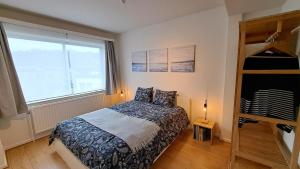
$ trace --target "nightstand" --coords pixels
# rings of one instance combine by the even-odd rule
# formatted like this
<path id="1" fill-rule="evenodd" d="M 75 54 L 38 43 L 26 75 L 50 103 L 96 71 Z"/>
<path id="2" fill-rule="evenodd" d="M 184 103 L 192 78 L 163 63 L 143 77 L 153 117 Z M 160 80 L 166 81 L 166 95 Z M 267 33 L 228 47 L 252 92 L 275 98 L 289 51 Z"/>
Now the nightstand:
<path id="1" fill-rule="evenodd" d="M 208 121 L 208 123 L 204 122 L 203 123 L 204 119 L 203 118 L 199 118 L 197 119 L 193 122 L 194 130 L 194 138 L 198 140 L 200 139 L 198 138 L 203 136 L 203 129 L 209 129 L 210 131 L 210 136 L 211 144 L 213 144 L 213 131 L 215 124 L 213 121 Z M 199 135 L 200 132 L 200 137 Z"/>

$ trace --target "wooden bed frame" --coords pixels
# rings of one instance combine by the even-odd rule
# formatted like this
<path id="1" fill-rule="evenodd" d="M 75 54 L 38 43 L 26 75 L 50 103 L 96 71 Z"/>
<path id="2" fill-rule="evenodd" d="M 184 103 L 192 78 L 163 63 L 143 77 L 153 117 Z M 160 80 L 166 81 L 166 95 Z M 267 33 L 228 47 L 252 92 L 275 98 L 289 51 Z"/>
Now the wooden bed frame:
<path id="1" fill-rule="evenodd" d="M 74 156 L 72 152 L 58 139 L 56 139 L 52 145 L 51 148 L 53 148 L 60 156 L 66 163 L 71 169 L 88 169 L 88 167 L 83 164 L 82 163 L 76 156 Z M 191 114 L 191 110 L 190 105 L 191 105 L 190 98 L 185 96 L 179 95 L 177 97 L 177 105 L 185 109 L 186 112 L 191 123 L 192 118 Z M 170 143 L 159 155 L 154 161 L 153 163 L 155 163 L 158 158 L 165 152 L 172 143 Z"/>

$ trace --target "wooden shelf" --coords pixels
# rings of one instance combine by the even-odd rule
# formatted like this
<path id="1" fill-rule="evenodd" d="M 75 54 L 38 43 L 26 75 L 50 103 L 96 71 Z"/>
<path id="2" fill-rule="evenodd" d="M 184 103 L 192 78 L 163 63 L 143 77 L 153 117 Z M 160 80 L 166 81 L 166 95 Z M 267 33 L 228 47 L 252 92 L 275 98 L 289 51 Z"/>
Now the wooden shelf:
<path id="1" fill-rule="evenodd" d="M 279 119 L 268 117 L 261 116 L 257 115 L 249 114 L 239 113 L 239 117 L 248 118 L 254 119 L 260 121 L 267 122 L 275 124 L 282 124 L 294 126 L 297 126 L 297 122 L 288 120 Z"/>
<path id="2" fill-rule="evenodd" d="M 245 32 L 247 33 L 245 41 L 246 44 L 263 43 L 264 43 L 267 38 L 274 32 L 277 32 L 275 31 L 286 33 L 284 32 L 289 32 L 300 24 L 300 19 L 299 21 L 300 15 L 300 11 L 298 10 L 299 11 L 294 11 L 282 14 L 264 17 L 262 18 L 249 20 L 245 22 Z M 278 25 L 280 25 L 280 29 L 279 30 Z M 284 34 L 282 36 L 286 35 L 288 34 Z M 281 22 L 281 25 L 278 23 Z"/>
<path id="3" fill-rule="evenodd" d="M 243 158 L 268 166 L 274 168 L 289 169 L 288 164 L 281 152 L 275 140 L 272 129 L 269 123 L 261 122 L 262 123 L 255 124 L 247 123 L 243 124 L 242 128 L 239 129 L 240 137 L 240 144 L 238 152 L 236 152 L 236 156 Z"/>
<path id="4" fill-rule="evenodd" d="M 287 75 L 296 74 L 296 75 L 299 74 L 300 76 L 300 70 L 243 70 L 243 72 L 241 73 L 246 74 L 283 74 Z"/>
<path id="5" fill-rule="evenodd" d="M 275 169 L 299 169 L 298 162 L 300 147 L 300 109 L 297 117 L 298 121 L 297 122 L 266 117 L 248 114 L 240 114 L 241 99 L 243 86 L 243 75 L 249 74 L 254 75 L 288 75 L 300 75 L 300 70 L 295 69 L 287 70 L 278 69 L 268 70 L 243 70 L 246 58 L 246 44 L 263 43 L 267 41 L 271 42 L 261 50 L 251 55 L 255 55 L 268 50 L 277 51 L 274 53 L 284 53 L 293 57 L 297 57 L 294 53 L 296 49 L 298 39 L 296 34 L 291 34 L 291 30 L 293 30 L 300 25 L 300 10 L 261 18 L 248 21 L 244 21 L 240 22 L 239 41 L 239 45 L 236 82 L 235 91 L 235 98 L 233 124 L 232 142 L 230 162 L 230 169 L 240 169 L 234 164 L 237 164 L 237 159 L 240 158 L 259 163 Z M 275 124 L 277 123 L 294 126 L 295 135 L 294 144 L 291 153 L 278 138 L 282 137 L 281 133 L 278 134 L 278 130 Z M 241 129 L 238 126 L 240 118 L 241 117 L 259 120 L 259 124 L 244 123 Z"/>

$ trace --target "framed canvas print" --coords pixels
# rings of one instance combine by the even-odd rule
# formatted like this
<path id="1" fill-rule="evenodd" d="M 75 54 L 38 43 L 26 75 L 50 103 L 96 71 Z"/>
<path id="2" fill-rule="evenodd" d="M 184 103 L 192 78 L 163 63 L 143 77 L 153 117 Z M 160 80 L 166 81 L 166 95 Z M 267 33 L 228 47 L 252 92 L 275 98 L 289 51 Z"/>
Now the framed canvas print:
<path id="1" fill-rule="evenodd" d="M 181 47 L 171 48 L 170 52 L 171 68 L 171 72 L 195 72 L 195 45 L 191 45 L 189 46 Z"/>
<path id="2" fill-rule="evenodd" d="M 145 51 L 137 51 L 132 53 L 132 72 L 147 72 L 147 52 Z"/>
<path id="3" fill-rule="evenodd" d="M 149 71 L 152 72 L 168 72 L 168 49 L 166 48 L 164 49 L 156 49 L 150 50 L 148 51 L 149 63 Z"/>

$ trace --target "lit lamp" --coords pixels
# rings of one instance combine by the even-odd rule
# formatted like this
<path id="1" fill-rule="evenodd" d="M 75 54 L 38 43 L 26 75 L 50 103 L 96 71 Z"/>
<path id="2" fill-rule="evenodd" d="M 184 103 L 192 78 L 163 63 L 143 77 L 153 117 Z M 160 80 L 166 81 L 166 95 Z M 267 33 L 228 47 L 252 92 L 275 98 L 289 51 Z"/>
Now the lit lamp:
<path id="1" fill-rule="evenodd" d="M 126 94 L 122 88 L 120 95 L 121 99 L 122 97 L 122 102 L 126 102 Z"/>
<path id="2" fill-rule="evenodd" d="M 202 123 L 207 123 L 205 124 L 209 123 L 209 120 L 207 118 L 207 99 L 205 99 L 205 103 L 204 104 L 203 109 L 205 113 L 205 117 L 202 121 Z"/>

